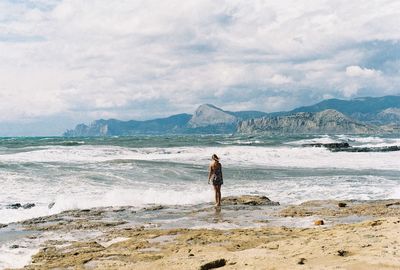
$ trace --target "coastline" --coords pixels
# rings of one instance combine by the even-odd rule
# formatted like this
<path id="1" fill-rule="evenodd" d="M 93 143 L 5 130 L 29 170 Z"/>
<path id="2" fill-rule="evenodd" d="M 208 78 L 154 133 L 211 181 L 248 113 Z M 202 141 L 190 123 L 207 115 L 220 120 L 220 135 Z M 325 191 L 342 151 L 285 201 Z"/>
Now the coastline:
<path id="1" fill-rule="evenodd" d="M 178 217 L 176 224 L 168 221 L 133 223 L 126 217 L 133 216 L 147 217 L 151 221 L 152 215 L 161 216 L 176 216 L 176 209 L 159 205 L 136 210 L 131 207 L 85 209 L 66 211 L 56 215 L 28 220 L 19 223 L 26 230 L 53 236 L 40 244 L 40 249 L 32 258 L 32 262 L 21 269 L 189 269 L 214 269 L 208 267 L 221 265 L 225 269 L 400 269 L 399 246 L 400 240 L 400 200 L 358 201 L 353 200 L 343 201 L 310 201 L 297 205 L 289 205 L 279 206 L 265 197 L 257 196 L 226 197 L 221 209 L 217 210 L 207 204 L 194 207 L 183 215 L 191 222 Z M 325 225 L 321 226 L 314 225 L 315 220 L 324 220 Z M 339 207 L 338 202 L 346 203 L 346 207 Z"/>

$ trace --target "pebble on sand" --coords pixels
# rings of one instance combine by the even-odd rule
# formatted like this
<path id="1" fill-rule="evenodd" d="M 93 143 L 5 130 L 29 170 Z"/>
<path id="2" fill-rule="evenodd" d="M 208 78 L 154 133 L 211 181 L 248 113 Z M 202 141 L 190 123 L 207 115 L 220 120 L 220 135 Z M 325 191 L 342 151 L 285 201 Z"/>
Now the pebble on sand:
<path id="1" fill-rule="evenodd" d="M 200 270 L 206 270 L 213 269 L 225 266 L 227 261 L 224 259 L 217 259 L 219 260 L 212 261 L 208 263 L 204 264 L 200 267 Z"/>
<path id="2" fill-rule="evenodd" d="M 338 250 L 337 252 L 338 256 L 344 257 L 344 256 L 348 255 L 348 251 L 344 250 Z"/>
<path id="3" fill-rule="evenodd" d="M 305 263 L 306 259 L 304 258 L 300 258 L 298 262 L 299 265 L 303 265 Z"/>
<path id="4" fill-rule="evenodd" d="M 323 225 L 324 225 L 324 221 L 322 220 L 316 220 L 315 222 L 314 220 L 314 225 L 318 226 Z"/>

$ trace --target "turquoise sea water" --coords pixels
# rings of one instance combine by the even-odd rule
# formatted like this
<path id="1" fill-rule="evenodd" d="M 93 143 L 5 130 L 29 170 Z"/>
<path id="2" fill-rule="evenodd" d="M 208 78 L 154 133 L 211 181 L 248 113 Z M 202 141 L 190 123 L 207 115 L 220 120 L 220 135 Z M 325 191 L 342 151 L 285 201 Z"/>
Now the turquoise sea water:
<path id="1" fill-rule="evenodd" d="M 262 194 L 282 203 L 295 203 L 312 199 L 342 198 L 357 199 L 374 199 L 399 197 L 400 169 L 400 152 L 371 153 L 360 153 L 332 152 L 323 148 L 304 148 L 302 144 L 314 142 L 330 142 L 345 141 L 356 147 L 372 147 L 394 145 L 400 145 L 400 138 L 344 136 L 299 136 L 295 137 L 241 136 L 228 135 L 212 136 L 147 136 L 125 137 L 70 138 L 56 137 L 14 138 L 0 138 L 0 181 L 2 188 L 0 195 L 0 223 L 7 223 L 76 208 L 125 205 L 142 206 L 148 204 L 188 205 L 212 201 L 212 193 L 207 183 L 207 169 L 211 155 L 215 153 L 221 157 L 225 180 L 223 195 Z M 34 203 L 35 207 L 28 209 L 10 209 L 9 205 L 14 203 Z"/>

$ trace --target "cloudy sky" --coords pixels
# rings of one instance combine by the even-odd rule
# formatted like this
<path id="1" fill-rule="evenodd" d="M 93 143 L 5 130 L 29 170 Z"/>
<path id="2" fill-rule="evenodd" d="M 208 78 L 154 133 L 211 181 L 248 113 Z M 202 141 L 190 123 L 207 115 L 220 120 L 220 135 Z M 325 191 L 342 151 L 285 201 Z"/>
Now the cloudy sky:
<path id="1" fill-rule="evenodd" d="M 89 122 L 98 118 L 147 119 L 184 112 L 191 113 L 202 103 L 211 103 L 228 110 L 260 110 L 268 112 L 291 109 L 297 106 L 310 104 L 331 97 L 348 99 L 360 96 L 378 96 L 400 93 L 400 1 L 396 0 L 325 0 L 282 0 L 278 1 L 214 0 L 117 0 L 0 0 L 0 135 L 33 135 L 58 134 L 80 122 Z"/>

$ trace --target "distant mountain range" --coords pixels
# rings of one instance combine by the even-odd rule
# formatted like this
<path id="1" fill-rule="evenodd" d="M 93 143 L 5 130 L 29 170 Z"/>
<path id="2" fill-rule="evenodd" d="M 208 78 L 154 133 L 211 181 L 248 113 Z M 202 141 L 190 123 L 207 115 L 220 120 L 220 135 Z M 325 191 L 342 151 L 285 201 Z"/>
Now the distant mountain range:
<path id="1" fill-rule="evenodd" d="M 114 119 L 104 120 L 97 120 L 88 125 L 79 123 L 74 129 L 65 131 L 64 136 L 123 136 L 143 134 L 152 134 L 156 135 L 167 134 L 219 134 L 240 133 L 307 134 L 335 133 L 358 134 L 400 133 L 400 96 L 385 96 L 376 98 L 370 97 L 349 100 L 329 99 L 310 106 L 300 107 L 291 111 L 270 113 L 255 111 L 242 111 L 236 112 L 226 111 L 210 104 L 204 104 L 198 107 L 194 114 L 178 114 L 165 118 L 143 121 L 122 121 Z"/>
<path id="2" fill-rule="evenodd" d="M 400 123 L 400 96 L 385 96 L 381 97 L 369 97 L 357 98 L 350 100 L 329 99 L 310 106 L 300 107 L 284 114 L 291 114 L 299 112 L 318 112 L 329 109 L 336 110 L 353 119 L 371 124 L 381 125 L 395 123 Z"/>
<path id="3" fill-rule="evenodd" d="M 122 121 L 114 119 L 104 120 L 97 120 L 88 125 L 84 124 L 79 124 L 74 129 L 65 131 L 64 136 L 70 136 L 74 137 L 81 136 L 114 136 L 116 135 L 123 136 L 143 134 L 152 134 L 156 135 L 165 134 L 211 134 L 232 133 L 236 131 L 237 125 L 240 121 L 267 116 L 267 113 L 256 111 L 249 111 L 233 112 L 225 111 L 210 104 L 204 104 L 199 106 L 193 115 L 187 114 L 178 114 L 165 118 L 143 121 L 137 121 L 133 120 L 127 121 Z"/>

